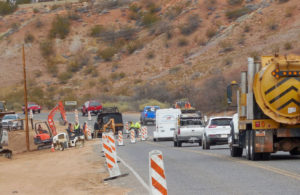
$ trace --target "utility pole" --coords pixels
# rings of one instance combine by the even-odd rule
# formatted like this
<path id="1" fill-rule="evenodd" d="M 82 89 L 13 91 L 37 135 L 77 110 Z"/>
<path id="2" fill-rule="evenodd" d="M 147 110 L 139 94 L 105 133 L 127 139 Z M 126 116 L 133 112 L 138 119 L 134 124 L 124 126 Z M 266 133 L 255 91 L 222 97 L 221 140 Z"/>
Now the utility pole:
<path id="1" fill-rule="evenodd" d="M 26 73 L 26 69 L 25 58 L 24 43 L 22 47 L 23 61 L 23 65 L 24 81 L 24 100 L 25 104 L 24 108 L 25 114 L 25 123 L 26 139 L 26 143 L 27 151 L 30 151 L 29 140 L 29 133 L 28 116 L 28 112 L 27 107 L 28 109 L 27 94 L 27 90 Z"/>

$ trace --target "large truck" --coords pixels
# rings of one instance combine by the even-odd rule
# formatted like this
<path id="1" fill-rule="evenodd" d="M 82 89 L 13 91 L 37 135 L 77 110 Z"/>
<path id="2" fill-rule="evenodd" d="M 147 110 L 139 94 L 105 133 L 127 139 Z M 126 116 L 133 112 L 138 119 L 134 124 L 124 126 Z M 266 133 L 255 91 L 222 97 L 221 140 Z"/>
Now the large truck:
<path id="1" fill-rule="evenodd" d="M 269 159 L 271 153 L 279 151 L 284 151 L 288 152 L 292 155 L 300 155 L 300 56 L 288 55 L 290 56 L 276 56 L 262 56 L 260 62 L 254 62 L 253 58 L 248 58 L 248 71 L 241 72 L 241 80 L 239 85 L 234 81 L 227 87 L 227 98 L 230 105 L 237 105 L 237 113 L 233 118 L 231 125 L 231 134 L 229 138 L 229 144 L 232 157 L 237 157 L 242 156 L 244 148 L 246 152 L 246 158 L 250 160 Z"/>

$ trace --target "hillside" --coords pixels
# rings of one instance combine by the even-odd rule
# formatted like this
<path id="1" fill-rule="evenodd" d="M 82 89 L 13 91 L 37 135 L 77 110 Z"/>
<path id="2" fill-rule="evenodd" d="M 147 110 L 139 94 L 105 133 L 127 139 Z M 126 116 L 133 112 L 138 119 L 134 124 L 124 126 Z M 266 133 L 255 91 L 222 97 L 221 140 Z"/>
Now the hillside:
<path id="1" fill-rule="evenodd" d="M 81 102 L 89 98 L 98 98 L 107 103 L 124 101 L 134 103 L 147 99 L 154 99 L 164 102 L 172 103 L 175 99 L 187 97 L 200 109 L 206 111 L 225 108 L 225 87 L 232 79 L 239 80 L 239 72 L 246 67 L 247 57 L 251 56 L 258 60 L 260 55 L 287 54 L 291 53 L 300 54 L 300 3 L 296 0 L 165 0 L 157 1 L 149 0 L 131 1 L 127 0 L 107 1 L 99 1 L 56 5 L 44 5 L 24 6 L 11 14 L 0 17 L 0 56 L 1 62 L 0 71 L 1 83 L 0 98 L 8 100 L 16 109 L 22 104 L 22 45 L 25 41 L 26 62 L 29 80 L 30 99 L 50 107 L 59 99 L 74 99 Z"/>

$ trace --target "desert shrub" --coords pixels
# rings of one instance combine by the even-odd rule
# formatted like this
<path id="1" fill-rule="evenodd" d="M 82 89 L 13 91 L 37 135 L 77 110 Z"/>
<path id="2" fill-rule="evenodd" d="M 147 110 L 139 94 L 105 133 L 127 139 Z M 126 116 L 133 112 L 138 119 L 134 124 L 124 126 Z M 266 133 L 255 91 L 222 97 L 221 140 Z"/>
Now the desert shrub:
<path id="1" fill-rule="evenodd" d="M 244 0 L 227 0 L 228 4 L 231 5 L 241 5 L 242 4 Z"/>
<path id="2" fill-rule="evenodd" d="M 141 6 L 137 5 L 139 4 L 133 3 L 129 5 L 129 10 L 136 13 L 141 9 Z"/>
<path id="3" fill-rule="evenodd" d="M 2 16 L 10 14 L 14 12 L 17 8 L 17 6 L 12 4 L 8 2 L 5 2 L 1 1 L 0 4 L 0 15 Z"/>
<path id="4" fill-rule="evenodd" d="M 246 33 L 251 31 L 251 27 L 249 25 L 245 25 L 247 26 L 244 26 L 244 32 L 246 32 Z"/>
<path id="5" fill-rule="evenodd" d="M 112 47 L 107 47 L 109 48 L 106 48 L 102 50 L 99 51 L 99 56 L 106 61 L 111 61 L 113 57 L 117 52 L 116 48 Z"/>
<path id="6" fill-rule="evenodd" d="M 133 107 L 128 103 L 130 102 L 120 101 L 113 102 L 109 101 L 107 101 L 102 104 L 104 108 L 105 107 L 116 107 L 114 106 L 118 107 L 118 108 L 120 112 L 131 111 L 135 111 L 131 108 Z"/>
<path id="7" fill-rule="evenodd" d="M 142 18 L 142 24 L 147 27 L 149 27 L 158 21 L 159 21 L 160 18 L 155 14 L 150 12 L 149 13 L 145 13 Z"/>
<path id="8" fill-rule="evenodd" d="M 90 36 L 95 37 L 100 37 L 101 33 L 104 32 L 105 29 L 104 28 L 102 25 L 97 25 L 93 26 L 90 30 Z"/>
<path id="9" fill-rule="evenodd" d="M 273 19 L 269 20 L 269 22 L 268 20 L 267 25 L 269 29 L 270 30 L 274 31 L 278 29 L 279 25 L 278 26 L 278 22 Z"/>
<path id="10" fill-rule="evenodd" d="M 49 36 L 52 38 L 60 37 L 58 38 L 63 39 L 69 34 L 70 30 L 70 23 L 68 17 L 62 16 L 56 16 L 53 21 Z"/>
<path id="11" fill-rule="evenodd" d="M 31 3 L 31 0 L 16 0 L 16 4 L 27 4 Z"/>
<path id="12" fill-rule="evenodd" d="M 175 74 L 181 70 L 181 67 L 180 66 L 177 66 L 170 68 L 169 71 L 170 74 Z"/>
<path id="13" fill-rule="evenodd" d="M 98 77 L 99 75 L 99 73 L 96 68 L 95 71 L 92 72 L 92 77 Z"/>
<path id="14" fill-rule="evenodd" d="M 175 18 L 180 14 L 181 14 L 184 8 L 184 6 L 180 4 L 173 6 L 169 8 L 168 9 L 165 14 L 165 18 L 166 17 L 170 20 L 174 19 Z"/>
<path id="15" fill-rule="evenodd" d="M 64 72 L 58 75 L 59 82 L 62 84 L 66 84 L 68 81 L 68 80 L 72 78 L 72 73 L 69 71 L 65 71 L 67 72 Z"/>
<path id="16" fill-rule="evenodd" d="M 139 103 L 139 110 L 143 110 L 145 106 L 154 105 L 152 106 L 156 105 L 154 106 L 158 106 L 162 109 L 171 107 L 170 106 L 170 104 L 169 103 L 161 102 L 157 100 L 153 99 L 142 99 L 144 100 L 140 100 Z"/>
<path id="17" fill-rule="evenodd" d="M 293 15 L 293 13 L 295 9 L 295 7 L 290 7 L 286 8 L 285 12 L 285 16 L 288 17 L 292 17 Z"/>
<path id="18" fill-rule="evenodd" d="M 219 45 L 221 47 L 221 51 L 219 52 L 228 52 L 233 51 L 234 47 L 233 49 L 233 45 L 232 42 L 228 41 L 225 40 L 225 41 L 220 42 Z"/>
<path id="19" fill-rule="evenodd" d="M 123 79 L 123 78 L 127 75 L 123 72 L 119 73 L 111 73 L 111 75 L 110 76 L 113 81 L 115 81 Z"/>
<path id="20" fill-rule="evenodd" d="M 74 20 L 75 21 L 81 19 L 81 16 L 75 12 L 73 11 L 69 12 L 68 13 L 68 17 L 70 20 Z"/>
<path id="21" fill-rule="evenodd" d="M 25 43 L 30 43 L 34 42 L 34 37 L 31 33 L 27 32 L 25 35 L 24 40 Z"/>
<path id="22" fill-rule="evenodd" d="M 293 49 L 293 46 L 291 42 L 286 42 L 284 45 L 284 49 L 287 50 Z"/>
<path id="23" fill-rule="evenodd" d="M 146 58 L 149 59 L 153 59 L 155 56 L 155 54 L 153 50 L 151 50 L 146 53 Z"/>
<path id="24" fill-rule="evenodd" d="M 107 79 L 105 78 L 101 78 L 100 77 L 99 82 L 104 85 L 107 84 Z"/>
<path id="25" fill-rule="evenodd" d="M 117 39 L 121 39 L 130 40 L 134 39 L 134 35 L 136 34 L 136 29 L 133 28 L 128 26 L 124 26 L 126 27 L 122 27 L 117 33 Z"/>
<path id="26" fill-rule="evenodd" d="M 157 36 L 164 33 L 169 33 L 172 29 L 173 28 L 170 23 L 171 22 L 164 21 L 160 21 L 156 23 L 150 28 L 149 32 L 152 36 L 153 34 Z"/>
<path id="27" fill-rule="evenodd" d="M 146 5 L 147 10 L 151 13 L 156 13 L 160 11 L 161 9 L 161 7 L 160 7 L 156 4 L 153 2 L 149 2 L 148 5 Z"/>
<path id="28" fill-rule="evenodd" d="M 35 24 L 36 29 L 37 28 L 41 28 L 43 25 L 42 21 L 38 19 L 36 23 Z"/>
<path id="29" fill-rule="evenodd" d="M 34 77 L 37 78 L 42 76 L 43 74 L 44 73 L 40 70 L 36 70 L 35 72 L 34 70 Z"/>
<path id="30" fill-rule="evenodd" d="M 198 15 L 194 14 L 190 16 L 189 16 L 186 22 L 183 26 L 180 27 L 181 33 L 184 35 L 189 35 L 193 33 L 199 26 L 201 22 L 201 20 Z"/>
<path id="31" fill-rule="evenodd" d="M 33 13 L 36 13 L 34 14 L 39 13 L 39 9 L 35 8 L 33 9 Z"/>
<path id="32" fill-rule="evenodd" d="M 76 72 L 80 70 L 81 68 L 81 67 L 77 60 L 75 60 L 71 62 L 70 63 L 67 68 L 68 71 L 66 72 Z"/>
<path id="33" fill-rule="evenodd" d="M 103 0 L 99 2 L 99 7 L 100 5 L 101 9 L 112 9 L 117 8 L 124 5 L 129 3 L 129 1 L 119 0 Z"/>
<path id="34" fill-rule="evenodd" d="M 229 19 L 236 19 L 244 15 L 249 13 L 250 12 L 252 11 L 250 9 L 246 7 L 241 7 L 243 8 L 232 9 L 234 10 L 228 10 L 226 13 L 226 17 Z"/>
<path id="35" fill-rule="evenodd" d="M 178 41 L 177 45 L 180 47 L 183 47 L 188 45 L 189 44 L 188 40 L 184 38 L 180 38 Z"/>
<path id="36" fill-rule="evenodd" d="M 127 44 L 126 48 L 129 54 L 131 54 L 138 49 L 141 49 L 143 47 L 143 43 L 142 42 L 138 40 L 133 40 L 135 41 L 131 41 Z"/>
<path id="37" fill-rule="evenodd" d="M 47 59 L 48 58 L 54 54 L 54 50 L 53 43 L 51 40 L 45 40 L 41 42 L 40 45 L 40 50 L 43 57 Z"/>
<path id="38" fill-rule="evenodd" d="M 41 103 L 41 101 L 44 97 L 44 92 L 42 88 L 38 86 L 35 87 L 31 88 L 30 88 L 28 92 L 28 94 L 30 101 L 32 101 L 36 102 Z"/>
<path id="39" fill-rule="evenodd" d="M 90 74 L 96 70 L 94 66 L 92 65 L 90 65 L 86 67 L 84 71 L 85 76 L 86 75 L 89 75 Z"/>
<path id="40" fill-rule="evenodd" d="M 206 35 L 209 39 L 210 39 L 216 35 L 217 31 L 215 28 L 209 28 L 208 30 L 207 28 Z"/>
<path id="41" fill-rule="evenodd" d="M 277 0 L 278 3 L 285 3 L 289 1 L 290 0 Z"/>
<path id="42" fill-rule="evenodd" d="M 56 64 L 50 64 L 52 63 L 48 64 L 47 65 L 47 69 L 48 73 L 52 75 L 54 77 L 56 77 L 58 74 L 58 68 Z"/>
<path id="43" fill-rule="evenodd" d="M 53 11 L 61 7 L 61 5 L 53 4 L 55 5 L 52 5 L 50 9 L 52 10 L 50 11 Z"/>

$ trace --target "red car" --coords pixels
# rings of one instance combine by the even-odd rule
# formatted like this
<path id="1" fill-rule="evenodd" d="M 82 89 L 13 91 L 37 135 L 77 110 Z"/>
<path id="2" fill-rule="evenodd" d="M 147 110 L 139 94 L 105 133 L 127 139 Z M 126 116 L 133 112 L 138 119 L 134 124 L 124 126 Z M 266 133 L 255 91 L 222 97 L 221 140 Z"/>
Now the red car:
<path id="1" fill-rule="evenodd" d="M 40 113 L 42 108 L 41 106 L 33 102 L 29 102 L 27 107 L 28 113 L 31 109 L 33 113 Z M 24 115 L 25 113 L 25 106 L 23 106 L 22 108 Z"/>
<path id="2" fill-rule="evenodd" d="M 91 114 L 94 113 L 92 114 L 97 114 L 101 112 L 102 110 L 102 105 L 100 104 L 101 103 L 95 100 L 91 100 L 86 102 L 85 102 L 82 107 L 82 116 L 84 116 L 88 114 L 88 112 L 89 110 Z"/>

